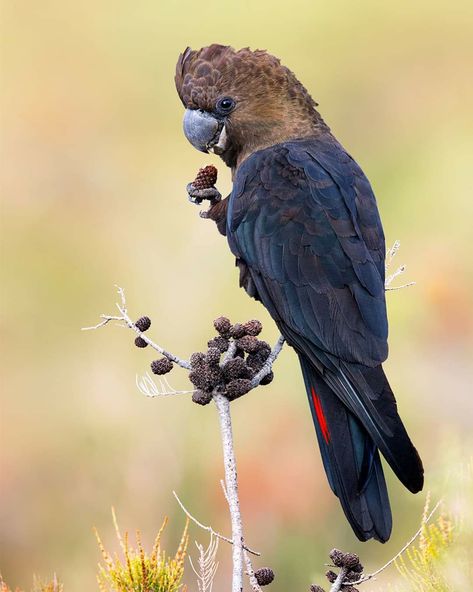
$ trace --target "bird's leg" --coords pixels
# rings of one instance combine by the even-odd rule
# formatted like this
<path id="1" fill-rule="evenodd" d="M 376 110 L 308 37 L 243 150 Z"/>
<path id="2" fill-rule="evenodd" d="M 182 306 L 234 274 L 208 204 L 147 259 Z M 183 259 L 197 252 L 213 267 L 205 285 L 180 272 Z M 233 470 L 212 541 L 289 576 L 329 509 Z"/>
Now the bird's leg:
<path id="1" fill-rule="evenodd" d="M 226 215 L 229 198 L 227 197 L 222 200 L 212 203 L 211 201 L 210 209 L 199 212 L 201 218 L 213 220 L 215 222 L 220 233 L 225 236 L 226 234 Z"/>

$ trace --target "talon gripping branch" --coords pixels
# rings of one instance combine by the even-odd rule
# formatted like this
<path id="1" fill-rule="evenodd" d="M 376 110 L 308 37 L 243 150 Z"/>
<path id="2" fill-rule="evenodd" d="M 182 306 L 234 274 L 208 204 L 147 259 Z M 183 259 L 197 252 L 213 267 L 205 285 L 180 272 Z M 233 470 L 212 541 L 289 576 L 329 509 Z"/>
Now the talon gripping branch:
<path id="1" fill-rule="evenodd" d="M 374 194 L 362 170 L 332 135 L 307 90 L 279 60 L 265 52 L 212 45 L 195 52 L 188 48 L 177 60 L 176 88 L 186 109 L 183 129 L 190 142 L 202 152 L 214 151 L 233 171 L 233 190 L 229 197 L 212 204 L 208 214 L 226 236 L 240 270 L 240 285 L 267 308 L 282 333 L 299 357 L 327 478 L 358 538 L 385 541 L 390 537 L 392 522 L 390 506 L 379 451 L 402 482 L 414 494 L 423 488 L 423 466 L 397 412 L 396 402 L 382 367 L 388 352 L 384 278 L 385 242 Z"/>

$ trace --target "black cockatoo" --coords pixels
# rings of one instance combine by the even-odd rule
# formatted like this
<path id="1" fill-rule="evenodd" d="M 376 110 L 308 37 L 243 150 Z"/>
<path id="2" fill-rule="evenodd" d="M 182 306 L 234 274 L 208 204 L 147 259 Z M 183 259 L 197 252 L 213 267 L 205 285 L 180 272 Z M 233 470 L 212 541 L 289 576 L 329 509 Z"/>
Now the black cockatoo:
<path id="1" fill-rule="evenodd" d="M 264 51 L 239 50 L 216 44 L 194 51 L 188 48 L 179 57 L 176 72 L 176 87 L 185 109 L 184 134 L 198 150 L 217 153 L 232 170 L 233 191 L 222 201 L 216 191 L 188 188 L 190 195 L 198 200 L 213 197 L 207 217 L 215 220 L 221 232 L 226 235 L 240 270 L 240 283 L 250 295 L 264 304 L 286 340 L 298 353 L 327 479 L 359 540 L 374 538 L 384 543 L 390 536 L 392 525 L 390 505 L 380 457 L 380 451 L 403 484 L 414 494 L 423 488 L 423 465 L 397 412 L 396 401 L 382 367 L 388 352 L 388 328 L 385 299 L 385 241 L 375 196 L 361 169 L 330 132 L 308 91 L 278 59 Z"/>

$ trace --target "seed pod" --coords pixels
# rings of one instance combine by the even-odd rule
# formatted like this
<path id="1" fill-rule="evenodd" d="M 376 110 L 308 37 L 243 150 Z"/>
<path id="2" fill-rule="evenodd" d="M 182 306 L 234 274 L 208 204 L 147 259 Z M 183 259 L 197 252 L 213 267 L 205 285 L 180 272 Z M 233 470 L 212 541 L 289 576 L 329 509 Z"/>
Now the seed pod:
<path id="1" fill-rule="evenodd" d="M 246 335 L 246 331 L 243 324 L 237 323 L 231 327 L 230 334 L 234 339 L 239 339 Z"/>
<path id="2" fill-rule="evenodd" d="M 173 362 L 164 356 L 163 358 L 156 360 L 152 361 L 150 365 L 153 373 L 157 375 L 163 375 L 169 373 L 173 368 Z"/>
<path id="3" fill-rule="evenodd" d="M 264 376 L 260 382 L 260 385 L 266 385 L 270 384 L 273 380 L 274 378 L 274 374 L 271 370 L 269 373 Z"/>
<path id="4" fill-rule="evenodd" d="M 272 569 L 268 567 L 257 569 L 254 574 L 257 581 L 260 586 L 265 586 L 271 584 L 274 579 L 274 573 Z"/>
<path id="5" fill-rule="evenodd" d="M 237 346 L 247 353 L 254 353 L 260 350 L 259 340 L 253 336 L 245 335 L 237 340 Z"/>
<path id="6" fill-rule="evenodd" d="M 351 553 L 345 553 L 344 556 L 344 566 L 353 571 L 357 573 L 361 573 L 363 571 L 363 567 L 360 562 L 359 557 L 357 554 Z"/>
<path id="7" fill-rule="evenodd" d="M 350 582 L 355 582 L 359 580 L 360 578 L 360 573 L 358 573 L 352 570 L 351 570 L 347 572 L 345 577 L 345 581 Z"/>
<path id="8" fill-rule="evenodd" d="M 211 391 L 217 385 L 220 380 L 222 376 L 220 369 L 209 368 L 208 366 L 198 366 L 189 373 L 189 379 L 198 389 L 206 391 Z"/>
<path id="9" fill-rule="evenodd" d="M 247 335 L 254 336 L 256 336 L 260 334 L 262 330 L 262 325 L 260 321 L 256 320 L 251 320 L 244 324 L 244 328 Z"/>
<path id="10" fill-rule="evenodd" d="M 221 353 L 219 349 L 214 347 L 210 347 L 207 352 L 206 356 L 206 360 L 208 364 L 212 366 L 217 365 L 218 365 L 220 361 Z"/>
<path id="11" fill-rule="evenodd" d="M 225 381 L 228 382 L 238 378 L 249 378 L 248 373 L 249 369 L 245 361 L 241 358 L 234 358 L 225 363 L 222 369 L 223 376 Z"/>
<path id="12" fill-rule="evenodd" d="M 220 335 L 210 340 L 209 340 L 207 344 L 209 348 L 214 348 L 212 347 L 219 349 L 220 352 L 223 353 L 228 350 L 229 344 L 229 343 L 228 339 Z"/>
<path id="13" fill-rule="evenodd" d="M 330 551 L 329 556 L 334 565 L 338 567 L 342 567 L 345 566 L 344 560 L 345 556 L 345 553 L 338 549 L 335 548 Z"/>
<path id="14" fill-rule="evenodd" d="M 247 393 L 251 390 L 251 381 L 247 379 L 236 379 L 229 382 L 226 387 L 226 393 L 228 400 L 232 401 L 238 398 Z"/>
<path id="15" fill-rule="evenodd" d="M 335 582 L 337 578 L 337 574 L 331 570 L 328 570 L 325 575 L 330 583 L 334 583 Z"/>
<path id="16" fill-rule="evenodd" d="M 204 365 L 206 361 L 206 355 L 201 352 L 196 352 L 191 355 L 190 360 L 191 368 L 195 368 Z"/>
<path id="17" fill-rule="evenodd" d="M 254 353 L 249 354 L 246 360 L 248 365 L 252 367 L 255 372 L 261 370 L 269 355 L 268 351 L 260 350 Z"/>
<path id="18" fill-rule="evenodd" d="M 140 348 L 144 348 L 147 347 L 148 343 L 141 337 L 139 336 L 135 338 L 134 342 L 136 347 Z"/>
<path id="19" fill-rule="evenodd" d="M 205 167 L 200 169 L 199 170 L 193 183 L 194 189 L 205 189 L 212 188 L 215 184 L 217 180 L 218 171 L 214 165 L 209 165 Z"/>
<path id="20" fill-rule="evenodd" d="M 204 391 L 200 390 L 197 390 L 193 393 L 192 398 L 193 402 L 200 405 L 204 406 L 210 403 L 212 399 L 212 394 L 209 392 Z"/>
<path id="21" fill-rule="evenodd" d="M 135 326 L 142 332 L 146 331 L 150 328 L 151 324 L 151 322 L 150 318 L 146 316 L 142 316 L 135 322 Z"/>
<path id="22" fill-rule="evenodd" d="M 228 318 L 222 316 L 214 320 L 214 326 L 217 331 L 220 335 L 225 335 L 225 336 L 229 334 L 232 327 L 232 326 Z"/>
<path id="23" fill-rule="evenodd" d="M 262 340 L 258 340 L 257 342 L 258 344 L 258 351 L 261 352 L 267 356 L 271 353 L 271 347 L 267 342 Z"/>
<path id="24" fill-rule="evenodd" d="M 234 356 L 235 358 L 240 357 L 238 358 L 243 358 L 245 357 L 245 353 L 242 349 L 237 347 Z"/>
<path id="25" fill-rule="evenodd" d="M 325 592 L 323 588 L 317 585 L 311 585 L 309 591 L 310 592 Z"/>

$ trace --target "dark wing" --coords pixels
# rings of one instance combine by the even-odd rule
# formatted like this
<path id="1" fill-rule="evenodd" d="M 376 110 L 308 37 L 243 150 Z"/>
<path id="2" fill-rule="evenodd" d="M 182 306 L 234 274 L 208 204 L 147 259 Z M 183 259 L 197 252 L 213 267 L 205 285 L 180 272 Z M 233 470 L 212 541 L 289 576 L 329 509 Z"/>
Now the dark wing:
<path id="1" fill-rule="evenodd" d="M 284 143 L 258 152 L 247 159 L 238 169 L 227 215 L 227 233 L 231 249 L 247 275 L 246 284 L 268 309 L 292 345 L 296 346 L 299 341 L 346 362 L 360 363 L 367 366 L 377 366 L 387 358 L 387 323 L 384 284 L 384 237 L 375 199 L 369 183 L 358 166 L 331 136 Z"/>

